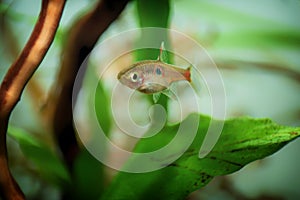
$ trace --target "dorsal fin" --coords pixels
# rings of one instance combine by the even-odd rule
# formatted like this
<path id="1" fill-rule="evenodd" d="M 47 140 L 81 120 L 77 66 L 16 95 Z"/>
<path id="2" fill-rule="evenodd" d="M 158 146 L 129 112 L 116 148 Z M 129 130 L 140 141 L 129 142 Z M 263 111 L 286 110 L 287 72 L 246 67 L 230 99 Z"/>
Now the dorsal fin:
<path id="1" fill-rule="evenodd" d="M 157 60 L 161 61 L 162 62 L 166 62 L 167 60 L 167 53 L 164 46 L 164 41 L 161 42 L 161 43 L 159 55 Z"/>

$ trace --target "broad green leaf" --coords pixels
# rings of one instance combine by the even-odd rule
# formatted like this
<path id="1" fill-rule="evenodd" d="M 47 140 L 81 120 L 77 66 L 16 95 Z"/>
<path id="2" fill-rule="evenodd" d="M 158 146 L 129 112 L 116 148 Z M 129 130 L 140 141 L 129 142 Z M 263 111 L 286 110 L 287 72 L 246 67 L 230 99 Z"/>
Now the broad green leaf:
<path id="1" fill-rule="evenodd" d="M 280 149 L 289 142 L 300 136 L 300 127 L 286 127 L 278 125 L 267 119 L 238 118 L 225 121 L 220 138 L 214 148 L 206 157 L 201 159 L 198 157 L 200 148 L 207 130 L 211 121 L 209 117 L 201 115 L 197 134 L 189 148 L 178 160 L 159 170 L 147 173 L 130 173 L 120 172 L 102 198 L 105 199 L 183 199 L 192 192 L 206 185 L 213 177 L 232 173 L 240 169 L 247 164 L 256 160 L 261 159 L 274 153 Z M 166 145 L 171 141 L 180 124 L 165 127 L 162 131 L 153 137 L 140 140 L 134 151 L 137 152 L 150 152 L 158 149 Z M 195 117 L 200 117 L 197 115 L 193 114 L 184 120 L 187 121 Z M 187 130 L 186 135 L 190 134 Z"/>
<path id="2" fill-rule="evenodd" d="M 63 163 L 61 159 L 52 151 L 50 147 L 41 141 L 21 129 L 10 126 L 8 130 L 8 134 L 14 139 L 18 142 L 22 151 L 27 159 L 32 162 L 38 173 L 44 178 L 55 185 L 64 186 L 70 183 L 70 177 L 66 167 Z"/>

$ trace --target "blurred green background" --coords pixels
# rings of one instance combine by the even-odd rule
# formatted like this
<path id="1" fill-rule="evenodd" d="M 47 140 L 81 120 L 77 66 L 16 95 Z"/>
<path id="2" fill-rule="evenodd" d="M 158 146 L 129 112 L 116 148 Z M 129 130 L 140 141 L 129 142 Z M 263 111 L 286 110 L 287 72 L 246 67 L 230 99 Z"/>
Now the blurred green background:
<path id="1" fill-rule="evenodd" d="M 213 58 L 221 72 L 225 86 L 227 97 L 227 118 L 247 115 L 254 117 L 267 117 L 282 125 L 300 126 L 300 4 L 300 0 L 255 0 L 249 1 L 227 0 L 171 0 L 170 15 L 170 28 L 180 31 L 188 35 L 201 44 Z M 193 193 L 189 199 L 235 199 L 240 198 L 259 199 L 300 199 L 300 176 L 299 172 L 300 162 L 298 155 L 300 148 L 300 141 L 297 140 L 275 154 L 263 160 L 252 163 L 236 173 L 225 177 L 217 177 L 204 188 Z M 36 0 L 15 1 L 1 0 L 0 6 L 0 81 L 8 68 L 27 41 L 39 13 L 40 5 Z M 14 175 L 29 199 L 59 199 L 61 192 L 60 183 L 46 176 L 51 167 L 43 173 L 35 173 L 36 165 L 25 156 L 18 143 L 13 137 L 8 137 L 10 163 Z M 96 1 L 90 0 L 73 0 L 67 2 L 59 29 L 53 44 L 33 78 L 42 88 L 46 95 L 55 79 L 59 64 L 62 45 L 66 37 L 65 32 L 71 27 L 72 22 L 95 5 Z M 53 146 L 52 137 L 48 135 L 46 131 L 41 131 L 42 127 L 33 99 L 33 90 L 25 89 L 22 100 L 17 106 L 11 118 L 10 125 L 26 131 L 30 134 L 22 134 L 25 140 L 30 140 L 33 136 L 44 142 L 52 153 Z M 121 15 L 100 38 L 98 43 L 117 33 L 139 27 L 138 18 L 135 1 L 131 1 Z M 69 181 L 63 165 L 56 173 L 65 181 Z M 38 101 L 42 107 L 46 96 L 41 96 Z M 204 96 L 202 104 L 208 100 Z M 58 163 L 56 156 L 53 162 Z"/>

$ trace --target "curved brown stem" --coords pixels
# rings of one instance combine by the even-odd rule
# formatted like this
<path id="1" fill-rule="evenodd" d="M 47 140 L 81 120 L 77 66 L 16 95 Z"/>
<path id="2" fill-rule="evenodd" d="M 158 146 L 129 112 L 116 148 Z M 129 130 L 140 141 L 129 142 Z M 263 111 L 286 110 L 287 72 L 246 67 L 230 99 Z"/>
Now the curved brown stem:
<path id="1" fill-rule="evenodd" d="M 11 62 L 14 61 L 17 56 L 18 58 L 19 52 L 20 54 L 21 49 L 19 45 L 18 38 L 16 33 L 8 22 L 9 18 L 6 11 L 2 12 L 4 13 L 0 13 L 0 28 L 1 32 L 0 37 L 3 46 L 5 46 L 6 55 L 6 59 Z M 46 128 L 47 128 L 45 122 L 44 123 L 44 118 L 41 114 L 40 110 L 40 106 L 35 106 L 37 105 L 41 105 L 41 100 L 45 95 L 45 91 L 40 82 L 38 77 L 34 76 L 32 76 L 28 83 L 27 82 L 26 91 L 29 95 L 31 104 L 33 109 L 38 117 L 38 123 L 42 124 Z M 3 1 L 4 0 L 0 0 L 0 5 Z M 9 8 L 6 9 L 9 10 Z"/>
<path id="2" fill-rule="evenodd" d="M 5 199 L 24 199 L 24 196 L 17 184 L 10 173 L 7 160 L 6 137 L 7 128 L 10 115 L 11 112 L 19 100 L 25 86 L 41 62 L 50 46 L 54 38 L 61 16 L 65 3 L 63 0 L 43 0 L 42 2 L 41 11 L 38 20 L 30 37 L 22 52 L 16 60 L 10 67 L 4 78 L 0 87 L 0 165 L 0 188 L 1 196 Z"/>
<path id="3" fill-rule="evenodd" d="M 49 96 L 45 111 L 46 112 L 45 116 L 49 116 L 53 129 L 54 134 L 58 143 L 65 160 L 69 167 L 71 168 L 74 160 L 79 150 L 73 126 L 72 105 L 72 95 L 73 85 L 78 71 L 83 61 L 91 51 L 100 36 L 119 15 L 125 7 L 129 0 L 101 0 L 92 11 L 79 19 L 72 27 L 69 32 L 67 41 L 63 51 L 61 66 L 58 76 L 52 91 Z"/>

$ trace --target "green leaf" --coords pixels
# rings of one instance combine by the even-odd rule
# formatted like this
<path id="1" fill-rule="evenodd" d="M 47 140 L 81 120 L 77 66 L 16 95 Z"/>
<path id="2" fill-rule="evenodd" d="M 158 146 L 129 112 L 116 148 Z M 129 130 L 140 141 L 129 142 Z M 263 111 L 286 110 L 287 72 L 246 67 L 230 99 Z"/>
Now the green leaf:
<path id="1" fill-rule="evenodd" d="M 150 1 L 146 0 L 137 0 L 136 4 L 137 6 L 137 10 L 140 27 L 144 28 L 145 27 L 153 27 L 168 28 L 169 24 L 170 4 L 169 0 L 154 0 Z M 163 41 L 165 43 L 166 47 L 170 47 L 170 43 L 167 31 L 161 31 L 160 34 L 153 34 L 153 32 L 145 30 L 142 30 L 141 37 L 138 42 L 141 45 L 148 45 L 153 46 L 154 43 L 157 49 L 143 49 L 136 51 L 137 60 L 144 60 L 146 59 L 155 60 L 158 58 L 160 45 Z"/>
<path id="2" fill-rule="evenodd" d="M 103 173 L 104 167 L 103 169 L 103 164 L 90 154 L 87 150 L 83 148 L 77 157 L 74 163 L 73 172 L 73 184 L 74 184 L 70 190 L 71 195 L 71 199 L 79 199 L 77 200 L 84 199 L 97 199 L 103 191 L 105 178 Z"/>
<path id="3" fill-rule="evenodd" d="M 299 49 L 300 39 L 300 31 L 280 30 L 272 30 L 271 30 L 241 31 L 223 33 L 220 37 L 217 42 L 217 48 L 221 48 L 228 47 L 233 48 L 242 47 L 250 49 L 253 48 L 259 49 L 266 48 L 270 49 L 275 48 L 279 49 L 284 47 L 289 48 Z"/>
<path id="4" fill-rule="evenodd" d="M 43 142 L 34 137 L 30 134 L 21 129 L 15 127 L 9 126 L 8 132 L 9 136 L 16 140 L 20 146 L 21 149 L 27 159 L 32 162 L 35 168 L 36 166 L 36 171 L 45 179 L 51 183 L 55 185 L 64 186 L 70 183 L 70 177 L 66 167 L 63 163 L 61 159 L 52 151 L 50 146 L 47 145 Z"/>
<path id="5" fill-rule="evenodd" d="M 96 91 L 94 98 L 95 98 L 95 109 L 97 118 L 99 123 L 105 134 L 109 134 L 109 132 L 111 128 L 111 114 L 109 108 L 110 108 L 109 103 L 109 99 L 106 94 L 103 85 L 104 84 L 100 81 L 99 81 L 97 86 Z M 93 112 L 92 110 L 91 112 Z"/>
<path id="6" fill-rule="evenodd" d="M 168 27 L 169 20 L 170 4 L 169 0 L 154 0 L 150 1 L 146 0 L 137 0 L 137 5 L 139 18 L 140 26 L 143 27 Z"/>
<path id="7" fill-rule="evenodd" d="M 146 0 L 137 0 L 136 3 L 138 16 L 140 27 L 144 28 L 145 27 L 153 27 L 168 28 L 169 24 L 170 10 L 170 0 L 154 0 L 150 1 Z M 160 34 L 154 34 L 150 31 L 142 30 L 141 37 L 137 43 L 138 46 L 153 46 L 154 43 L 157 47 L 156 49 L 149 48 L 147 49 L 139 49 L 135 51 L 136 60 L 157 60 L 160 50 L 161 43 L 164 42 L 165 46 L 170 50 L 170 42 L 168 34 L 167 29 L 165 31 L 163 30 L 160 31 Z M 161 95 L 157 103 L 163 106 L 167 112 L 168 108 L 167 103 L 168 99 L 165 95 Z M 172 62 L 173 54 L 172 56 L 171 52 L 165 51 L 167 59 L 163 61 L 170 63 Z M 151 101 L 153 97 L 149 96 L 149 100 Z"/>
<path id="8" fill-rule="evenodd" d="M 286 127 L 278 125 L 267 119 L 238 118 L 225 121 L 220 138 L 210 153 L 205 157 L 201 159 L 197 156 L 205 135 L 212 120 L 208 117 L 201 115 L 197 134 L 190 146 L 179 159 L 163 168 L 156 171 L 145 173 L 134 173 L 120 172 L 102 198 L 105 199 L 183 199 L 192 192 L 206 185 L 213 177 L 232 173 L 240 169 L 247 164 L 256 160 L 261 159 L 274 153 L 280 149 L 289 142 L 300 136 L 300 127 Z M 135 152 L 150 152 L 158 149 L 164 146 L 170 142 L 179 127 L 179 124 L 165 127 L 162 131 L 153 137 L 140 140 L 135 149 Z M 199 116 L 194 113 L 183 121 L 186 122 L 194 118 Z M 185 134 L 190 135 L 189 130 Z M 130 160 L 126 165 L 130 164 Z"/>
<path id="9" fill-rule="evenodd" d="M 66 199 L 72 199 L 76 200 L 87 199 L 96 199 L 100 196 L 104 189 L 107 178 L 104 172 L 104 165 L 92 155 L 90 153 L 86 147 L 84 142 L 76 158 L 72 167 L 72 181 L 71 185 L 67 189 L 67 194 Z M 105 85 L 103 80 L 94 70 L 98 68 L 92 61 L 88 64 L 91 65 L 86 69 L 82 85 L 82 92 L 86 98 L 83 102 L 87 101 L 88 105 L 87 110 L 88 111 L 87 115 L 92 115 L 96 114 L 97 120 L 96 124 L 92 123 L 88 123 L 87 126 L 90 134 L 89 139 L 92 140 L 94 134 L 98 134 L 94 131 L 100 126 L 104 134 L 109 137 L 112 124 L 112 118 L 110 108 L 110 98 L 107 94 Z M 96 145 L 101 145 L 104 153 L 106 147 L 104 143 L 100 143 Z M 97 84 L 95 89 L 95 83 Z"/>
<path id="10" fill-rule="evenodd" d="M 143 0 L 137 0 L 137 10 L 140 27 L 144 28 L 145 27 L 153 27 L 168 28 L 169 24 L 170 4 L 169 0 L 155 0 L 151 1 Z M 139 49 L 135 51 L 136 56 L 136 60 L 156 60 L 159 55 L 161 43 L 164 42 L 165 46 L 170 50 L 170 42 L 169 37 L 167 31 L 162 31 L 158 34 L 154 34 L 146 29 L 144 31 L 142 28 L 141 37 L 137 42 L 139 46 L 153 46 L 153 44 L 158 47 L 155 49 L 150 48 L 146 49 Z M 168 59 L 164 61 L 169 63 L 173 55 L 166 51 L 167 57 Z"/>

